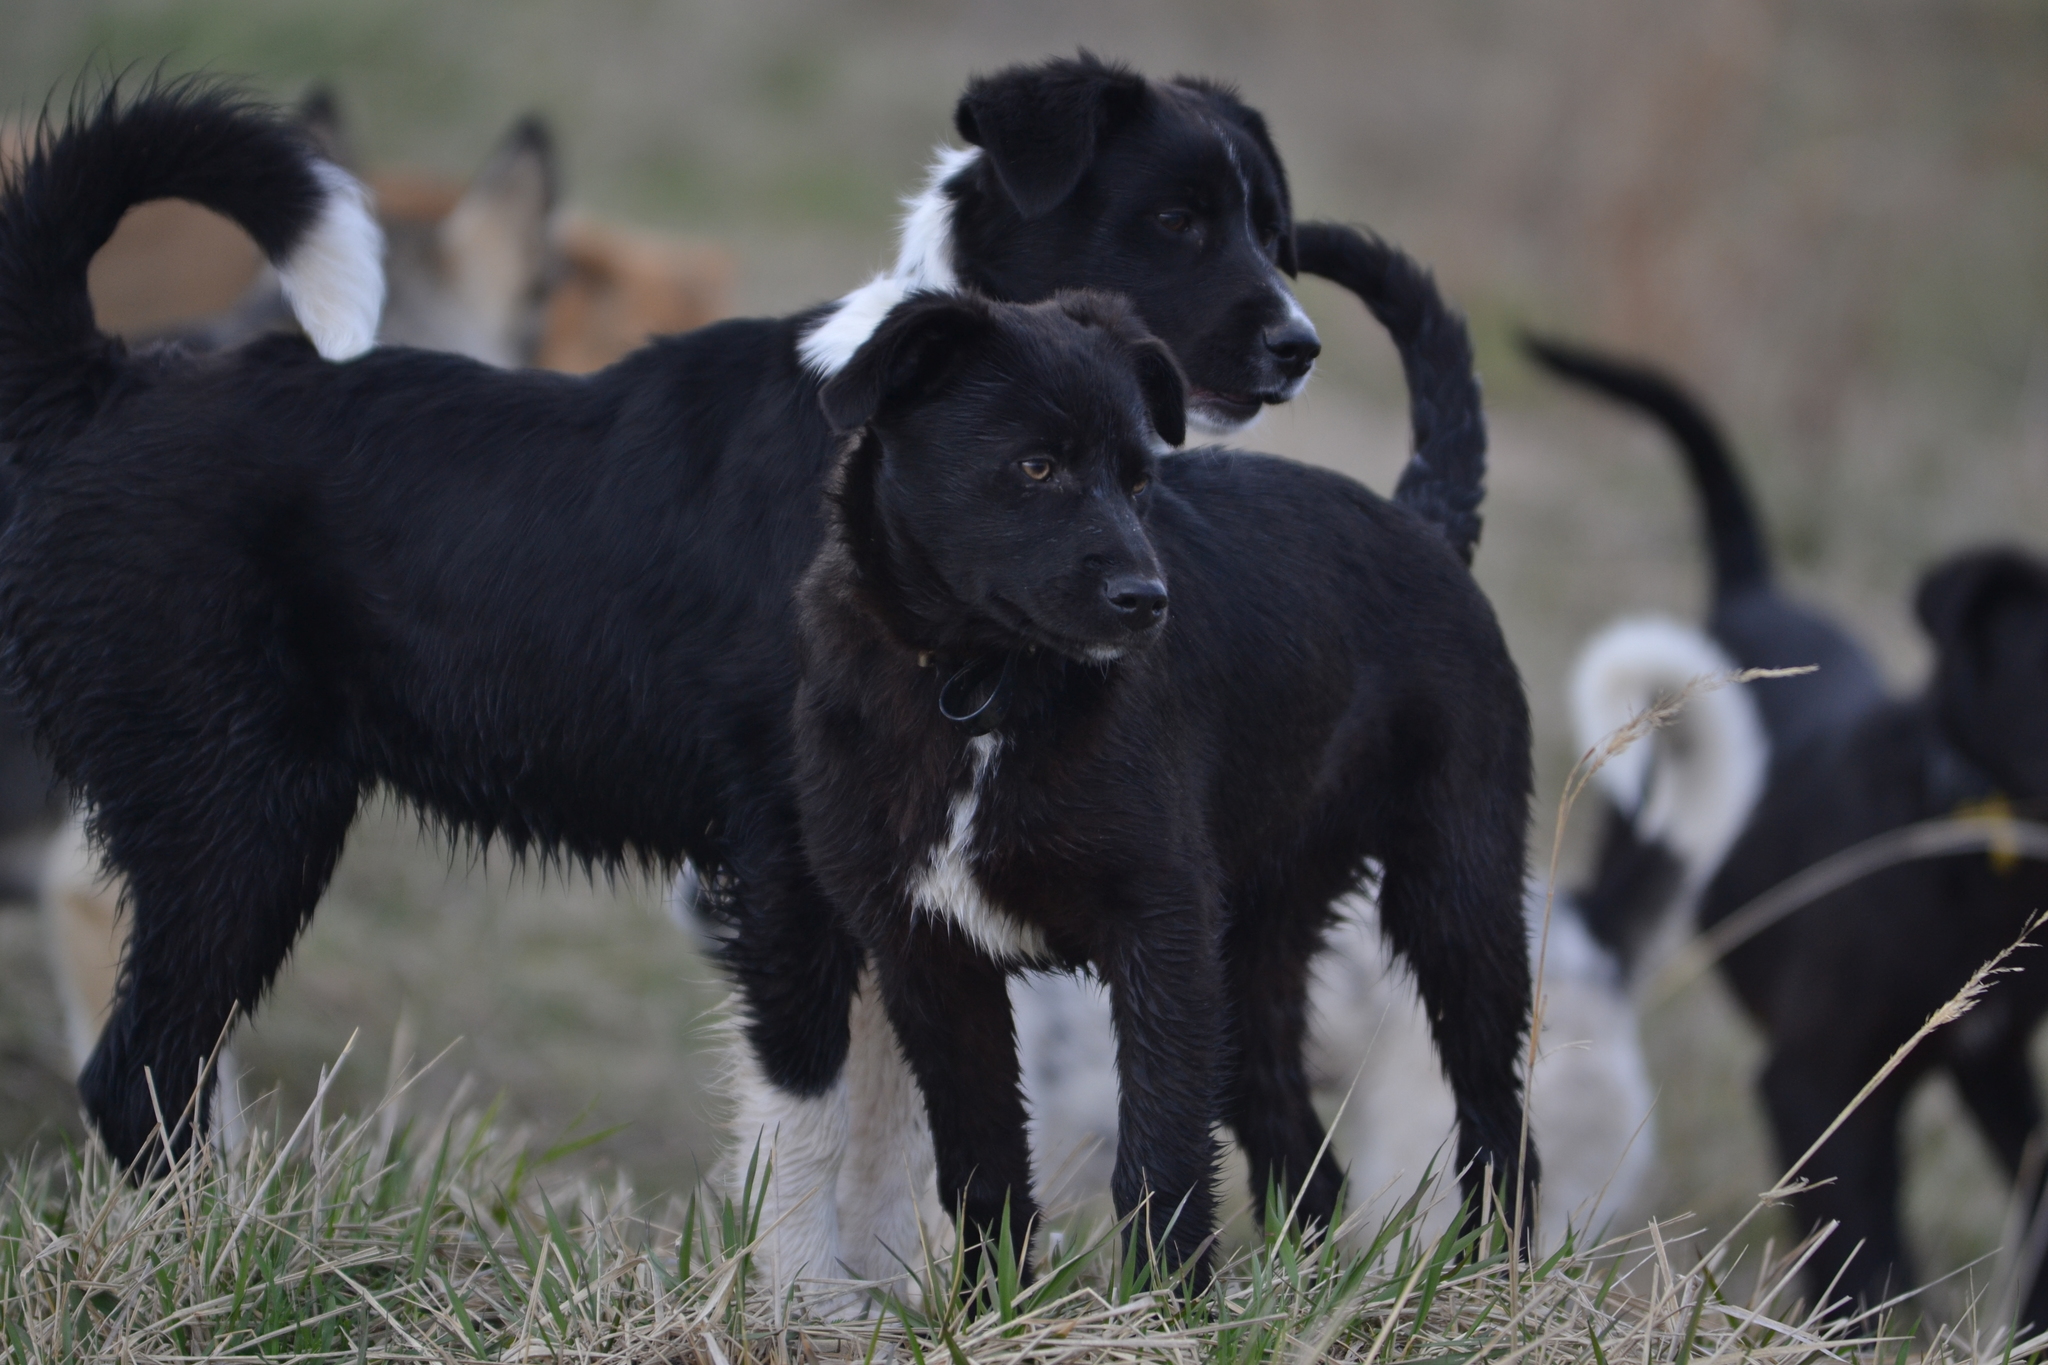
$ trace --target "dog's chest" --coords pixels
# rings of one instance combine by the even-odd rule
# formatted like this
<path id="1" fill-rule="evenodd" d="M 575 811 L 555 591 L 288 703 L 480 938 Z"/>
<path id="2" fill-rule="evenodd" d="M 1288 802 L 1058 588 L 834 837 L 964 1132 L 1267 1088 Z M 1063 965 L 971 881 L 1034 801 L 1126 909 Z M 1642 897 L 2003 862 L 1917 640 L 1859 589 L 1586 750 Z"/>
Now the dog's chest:
<path id="1" fill-rule="evenodd" d="M 1047 960 L 1051 955 L 1043 930 L 999 907 L 976 872 L 977 820 L 986 818 L 987 797 L 1004 742 L 996 735 L 980 735 L 969 742 L 973 778 L 966 791 L 953 794 L 944 830 L 913 873 L 909 883 L 909 898 L 914 912 L 948 922 L 991 959 L 1007 964 Z"/>

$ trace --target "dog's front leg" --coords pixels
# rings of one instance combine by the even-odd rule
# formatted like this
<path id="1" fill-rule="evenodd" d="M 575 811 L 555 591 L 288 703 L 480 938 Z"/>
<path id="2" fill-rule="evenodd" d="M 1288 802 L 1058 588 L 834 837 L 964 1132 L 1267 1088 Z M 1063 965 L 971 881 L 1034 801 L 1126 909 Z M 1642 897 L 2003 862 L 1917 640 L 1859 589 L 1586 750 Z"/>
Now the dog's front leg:
<path id="1" fill-rule="evenodd" d="M 1130 1229 L 1137 1255 L 1156 1254 L 1163 1270 L 1197 1260 L 1196 1281 L 1205 1281 L 1214 1215 L 1214 1180 L 1218 1149 L 1213 1131 L 1225 1003 L 1217 942 L 1203 916 L 1164 912 L 1142 916 L 1115 934 L 1096 964 L 1109 990 L 1118 1045 L 1119 1131 L 1112 1190 L 1119 1217 L 1138 1215 Z"/>
<path id="2" fill-rule="evenodd" d="M 918 917 L 905 935 L 884 946 L 869 945 L 889 1019 L 923 1094 L 936 1161 L 939 1198 L 949 1211 L 963 1216 L 961 1251 L 967 1259 L 962 1282 L 973 1293 L 984 1248 L 997 1245 L 1006 1212 L 1011 1239 L 1020 1259 L 1025 1258 L 1038 1211 L 1033 1197 L 1018 1053 L 1005 970 L 949 926 Z"/>

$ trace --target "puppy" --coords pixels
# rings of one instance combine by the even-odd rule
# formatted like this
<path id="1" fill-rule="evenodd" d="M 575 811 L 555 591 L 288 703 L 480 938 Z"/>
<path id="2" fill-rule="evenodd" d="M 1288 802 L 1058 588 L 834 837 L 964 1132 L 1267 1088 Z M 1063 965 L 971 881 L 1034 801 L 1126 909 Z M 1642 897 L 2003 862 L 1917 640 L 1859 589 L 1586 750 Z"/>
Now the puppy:
<path id="1" fill-rule="evenodd" d="M 1714 633 L 1744 665 L 1821 664 L 1816 675 L 1773 682 L 1757 694 L 1773 754 L 1767 789 L 1701 896 L 1697 923 L 1708 929 L 1784 879 L 1853 844 L 1922 819 L 1992 809 L 2042 815 L 2048 799 L 2048 568 L 2017 549 L 1980 550 L 1953 558 L 1922 579 L 1916 608 L 1938 656 L 1930 685 L 1914 698 L 1888 697 L 1866 653 L 1839 626 L 1781 596 L 1771 584 L 1762 535 L 1732 459 L 1707 415 L 1671 381 L 1635 366 L 1543 341 L 1531 347 L 1550 368 L 1658 416 L 1678 441 L 1702 493 L 1715 573 Z M 1727 980 L 1770 1039 L 1762 1089 L 1783 1161 L 1797 1160 L 1901 1043 L 2048 900 L 2048 869 L 1991 851 L 1892 866 L 1811 904 L 1737 947 L 1721 963 Z M 1898 1218 L 1899 1119 L 1904 1101 L 1929 1070 L 1946 1069 L 2011 1177 L 2018 1179 L 2041 1125 L 2041 1105 L 2025 1052 L 2029 1034 L 2048 1006 L 2039 972 L 1999 976 L 1977 1009 L 1923 1044 L 1814 1156 L 1795 1204 L 1806 1229 L 1841 1224 L 1809 1267 L 1809 1287 L 1870 1304 L 1913 1283 Z M 2048 1324 L 2048 1281 L 2038 1275 L 2027 1289 L 2021 1319 Z M 1625 943 L 1635 932 L 1626 912 L 1600 921 L 1611 940 Z M 2039 1201 L 2039 1177 L 2019 1195 L 2029 1209 Z"/>
<path id="2" fill-rule="evenodd" d="M 914 297 L 897 308 L 820 397 L 847 446 L 832 487 L 829 536 L 799 588 L 803 672 L 796 703 L 797 781 L 807 855 L 872 966 L 880 998 L 926 1101 L 942 1206 L 962 1209 L 975 1238 L 1030 1226 L 1036 1214 L 1007 978 L 1024 967 L 1091 967 L 1108 989 L 1116 1028 L 1119 1118 L 1113 1199 L 1169 1264 L 1207 1256 L 1218 1118 L 1244 1142 L 1254 1169 L 1325 1227 L 1334 1221 L 1340 1177 L 1322 1147 L 1301 1058 L 1310 959 L 1339 900 L 1379 863 L 1381 920 L 1427 999 L 1463 1119 L 1456 1163 L 1475 1192 L 1493 1175 L 1526 1212 L 1537 1163 L 1521 1152 L 1516 1044 L 1528 1020 L 1520 874 L 1529 780 L 1527 708 L 1492 612 L 1439 528 L 1336 474 L 1228 450 L 1160 457 L 1185 436 L 1182 378 L 1170 351 L 1115 297 L 1081 292 L 1029 307 L 960 296 Z"/>
<path id="3" fill-rule="evenodd" d="M 899 271 L 854 299 L 786 319 L 732 321 L 651 346 L 589 379 L 494 370 L 457 357 L 394 349 L 367 354 L 381 304 L 381 238 L 354 182 L 273 117 L 199 86 L 106 98 L 45 137 L 0 194 L 0 440 L 13 443 L 11 510 L 0 554 L 0 614 L 10 674 L 61 774 L 92 803 L 96 833 L 131 884 L 134 928 L 118 1004 L 80 1084 L 90 1115 L 118 1159 L 137 1160 L 163 1112 L 180 1114 L 231 1010 L 253 1008 L 316 902 L 364 793 L 385 784 L 458 832 L 588 864 L 695 862 L 720 890 L 756 1092 L 798 1135 L 840 1085 L 860 953 L 812 880 L 796 837 L 788 711 L 795 683 L 791 589 L 823 535 L 819 493 L 836 441 L 815 400 L 820 380 L 879 318 L 872 301 L 908 279 L 1037 293 L 1098 278 L 1125 281 L 1223 422 L 1298 391 L 1314 358 L 1314 336 L 1285 286 L 1294 237 L 1284 178 L 1258 116 L 1215 86 L 1155 82 L 1086 58 L 1000 73 L 972 85 L 956 120 L 976 149 L 956 155 L 910 217 Z M 204 356 L 173 347 L 131 352 L 92 326 L 85 265 L 130 204 L 165 195 L 192 198 L 239 222 L 273 261 L 305 334 Z M 805 1247 L 830 1218 L 815 1211 L 768 1224 Z"/>
<path id="4" fill-rule="evenodd" d="M 1697 693 L 1674 719 L 1610 761 L 1596 776 L 1602 795 L 1631 816 L 1621 827 L 1643 840 L 1637 858 L 1661 860 L 1674 871 L 1668 879 L 1646 880 L 1612 851 L 1589 882 L 1551 897 L 1546 941 L 1544 884 L 1532 875 L 1524 900 L 1532 965 L 1542 949 L 1543 1036 L 1528 1090 L 1532 1129 L 1546 1153 L 1537 1229 L 1542 1248 L 1559 1246 L 1568 1228 L 1595 1229 L 1644 1206 L 1656 1168 L 1652 1101 L 1630 985 L 1635 960 L 1594 938 L 1586 923 L 1588 904 L 1655 931 L 1676 924 L 1747 819 L 1763 782 L 1767 753 L 1755 705 L 1745 688 Z M 1324 1112 L 1338 1110 L 1331 1141 L 1351 1181 L 1349 1227 L 1366 1238 L 1413 1193 L 1427 1171 L 1444 1174 L 1456 1112 L 1410 972 L 1388 951 L 1371 888 L 1344 899 L 1313 972 L 1307 1065 Z M 1034 1169 L 1066 1198 L 1088 1198 L 1107 1190 L 1116 1146 L 1116 1085 L 1108 1001 L 1095 983 L 1069 975 L 1033 973 L 1011 984 L 1031 1127 Z M 1725 675 L 1734 665 L 1696 630 L 1658 617 L 1615 622 L 1582 649 L 1568 689 L 1581 751 L 1699 678 Z M 1438 1198 L 1425 1207 L 1423 1226 L 1437 1232 L 1448 1225 L 1455 1201 Z"/>

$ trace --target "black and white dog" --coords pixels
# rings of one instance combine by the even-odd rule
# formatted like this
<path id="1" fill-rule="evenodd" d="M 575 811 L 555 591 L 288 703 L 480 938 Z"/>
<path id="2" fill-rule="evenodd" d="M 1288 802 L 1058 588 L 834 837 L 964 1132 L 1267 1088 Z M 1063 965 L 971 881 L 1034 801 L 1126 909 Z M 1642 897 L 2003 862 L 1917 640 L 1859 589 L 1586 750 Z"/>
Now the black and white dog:
<path id="1" fill-rule="evenodd" d="M 806 852 L 873 965 L 883 1003 L 927 1103 L 942 1200 L 980 1234 L 1036 1216 L 1007 977 L 1024 966 L 1090 966 L 1109 988 L 1117 1034 L 1120 1126 L 1113 1190 L 1119 1214 L 1143 1210 L 1139 1234 L 1175 1263 L 1204 1254 L 1211 1231 L 1216 1119 L 1234 1128 L 1260 1172 L 1327 1226 L 1339 1193 L 1301 1060 L 1309 966 L 1337 901 L 1379 863 L 1384 932 L 1416 970 L 1463 1116 L 1459 1164 L 1509 1177 L 1520 1163 L 1517 1046 L 1527 1021 L 1520 874 L 1529 782 L 1528 722 L 1519 682 L 1488 604 L 1438 527 L 1337 474 L 1227 449 L 1160 457 L 1184 437 L 1183 381 L 1171 355 L 1114 296 L 1076 292 L 1030 307 L 941 294 L 902 303 L 821 395 L 836 428 L 852 434 L 832 488 L 832 530 L 799 591 L 804 665 L 795 718 Z"/>
<path id="2" fill-rule="evenodd" d="M 815 393 L 898 291 L 960 283 L 1028 299 L 1070 284 L 1120 287 L 1184 364 L 1200 415 L 1232 423 L 1299 390 L 1316 343 L 1285 285 L 1296 244 L 1284 177 L 1259 117 L 1218 86 L 1155 81 L 1086 58 L 1006 71 L 971 84 L 956 121 L 976 150 L 957 157 L 917 207 L 898 270 L 843 304 L 782 319 L 734 321 L 654 344 L 589 379 L 496 371 L 450 356 L 367 348 L 381 301 L 378 234 L 355 185 L 277 118 L 197 86 L 106 98 L 44 137 L 0 194 L 0 440 L 12 445 L 0 598 L 9 672 L 61 774 L 93 803 L 96 831 L 132 888 L 133 935 L 119 1005 L 80 1084 L 98 1130 L 123 1161 L 141 1156 L 162 1111 L 178 1115 L 232 1011 L 254 1007 L 318 899 L 363 794 L 386 784 L 458 832 L 585 863 L 690 861 L 707 870 L 735 930 L 728 958 L 741 992 L 753 1077 L 798 1131 L 840 1083 L 861 951 L 836 924 L 797 843 L 787 716 L 797 677 L 791 588 L 823 536 L 819 491 L 837 447 Z M 84 270 L 129 205 L 156 197 L 189 197 L 243 224 L 273 262 L 310 340 L 270 339 L 221 356 L 126 348 L 93 326 Z M 1475 409 L 1465 430 L 1403 476 L 1402 496 L 1455 534 L 1475 529 L 1480 455 Z M 1342 266 L 1344 233 L 1321 239 Z"/>
<path id="3" fill-rule="evenodd" d="M 1775 681 L 1758 694 L 1774 753 L 1767 789 L 1700 900 L 1699 925 L 1710 928 L 1786 878 L 1860 841 L 1926 818 L 1999 810 L 2048 816 L 2048 564 L 2015 548 L 1956 555 L 1923 578 L 1915 609 L 1936 650 L 1935 672 L 1924 692 L 1904 699 L 1886 695 L 1861 649 L 1837 626 L 1773 593 L 1757 521 L 1732 459 L 1706 415 L 1674 383 L 1632 365 L 1549 345 L 1546 364 L 1659 417 L 1680 441 L 1707 503 L 1718 586 L 1714 630 L 1744 662 L 1814 662 L 1842 675 L 1791 703 L 1770 698 L 1809 680 Z M 1825 897 L 1740 945 L 1723 961 L 1726 978 L 1771 1040 L 1762 1087 L 1783 1159 L 1796 1160 L 1919 1025 L 2048 903 L 2048 867 L 1991 851 L 1895 865 Z M 2048 1011 L 2048 978 L 2022 960 L 2023 970 L 1998 977 L 1977 1009 L 1930 1039 L 1818 1151 L 1795 1203 L 1808 1229 L 1841 1223 L 1810 1271 L 1809 1284 L 1872 1303 L 1913 1283 L 1898 1216 L 1900 1114 L 1908 1094 L 1930 1070 L 1945 1069 L 2011 1177 L 2025 1172 L 2028 1145 L 2042 1136 L 2042 1107 L 2026 1053 L 2033 1028 Z M 2021 1322 L 2048 1323 L 2048 1279 L 2036 1276 L 2019 1311 Z M 2024 1206 L 2040 1198 L 2038 1165 Z"/>

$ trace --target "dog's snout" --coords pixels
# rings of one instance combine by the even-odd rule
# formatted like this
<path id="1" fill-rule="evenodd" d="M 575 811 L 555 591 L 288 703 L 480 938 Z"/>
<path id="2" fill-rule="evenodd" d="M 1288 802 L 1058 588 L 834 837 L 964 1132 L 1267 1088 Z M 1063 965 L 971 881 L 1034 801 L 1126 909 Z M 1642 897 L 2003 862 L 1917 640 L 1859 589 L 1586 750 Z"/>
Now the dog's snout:
<path id="1" fill-rule="evenodd" d="M 1321 351 L 1320 337 L 1307 318 L 1298 314 L 1268 328 L 1262 333 L 1265 348 L 1291 378 L 1307 373 Z"/>
<path id="2" fill-rule="evenodd" d="M 1146 629 L 1162 619 L 1169 605 L 1166 585 L 1159 578 L 1135 574 L 1125 574 L 1110 578 L 1104 585 L 1105 596 L 1124 624 L 1133 629 Z"/>

